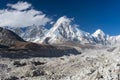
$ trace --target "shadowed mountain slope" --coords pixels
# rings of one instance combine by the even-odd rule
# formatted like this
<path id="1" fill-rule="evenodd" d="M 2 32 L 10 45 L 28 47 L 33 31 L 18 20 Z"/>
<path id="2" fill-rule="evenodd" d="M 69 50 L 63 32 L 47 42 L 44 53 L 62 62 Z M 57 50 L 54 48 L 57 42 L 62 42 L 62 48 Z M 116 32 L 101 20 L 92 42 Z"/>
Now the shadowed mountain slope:
<path id="1" fill-rule="evenodd" d="M 79 52 L 74 48 L 62 46 L 60 47 L 56 46 L 48 45 L 39 44 L 25 41 L 16 34 L 13 32 L 7 29 L 1 28 L 0 29 L 0 55 L 1 57 L 14 58 L 23 58 L 38 57 L 59 57 L 65 55 L 76 54 L 80 54 L 80 52 Z"/>
<path id="2" fill-rule="evenodd" d="M 0 45 L 6 46 L 10 46 L 18 42 L 25 42 L 23 39 L 13 32 L 7 29 L 1 28 L 0 26 Z"/>

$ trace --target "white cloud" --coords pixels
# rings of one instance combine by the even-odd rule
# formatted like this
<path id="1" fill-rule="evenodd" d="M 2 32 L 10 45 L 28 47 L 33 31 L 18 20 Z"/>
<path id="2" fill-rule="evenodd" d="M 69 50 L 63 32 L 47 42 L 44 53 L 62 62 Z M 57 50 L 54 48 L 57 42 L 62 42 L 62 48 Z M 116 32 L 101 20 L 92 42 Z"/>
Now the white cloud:
<path id="1" fill-rule="evenodd" d="M 15 4 L 7 4 L 7 6 L 17 10 L 25 10 L 31 7 L 32 5 L 30 3 L 19 1 L 21 2 L 19 2 Z"/>
<path id="2" fill-rule="evenodd" d="M 32 5 L 26 2 L 19 2 L 16 4 L 12 4 L 14 5 L 10 4 L 8 5 L 7 3 L 7 5 L 10 9 L 4 9 L 0 10 L 0 26 L 5 26 L 20 27 L 30 26 L 34 24 L 36 25 L 43 26 L 44 26 L 49 22 L 51 22 L 51 19 L 45 16 L 47 15 L 42 12 L 31 8 L 32 6 Z M 16 10 L 11 9 L 14 8 Z M 27 9 L 29 8 L 29 10 L 25 10 Z M 21 11 L 22 10 L 24 11 Z"/>

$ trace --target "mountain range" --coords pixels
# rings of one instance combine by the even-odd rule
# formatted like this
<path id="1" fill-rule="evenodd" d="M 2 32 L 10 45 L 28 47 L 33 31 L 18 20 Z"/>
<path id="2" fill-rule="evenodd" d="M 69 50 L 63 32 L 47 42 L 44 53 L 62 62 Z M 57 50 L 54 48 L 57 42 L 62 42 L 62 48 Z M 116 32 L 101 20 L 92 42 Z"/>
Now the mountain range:
<path id="1" fill-rule="evenodd" d="M 46 29 L 46 28 L 42 26 L 38 26 L 34 25 L 25 27 L 14 27 L 8 26 L 0 27 L 0 76 L 1 74 L 0 79 L 3 80 L 39 80 L 43 79 L 50 80 L 67 80 L 65 79 L 72 80 L 108 80 L 110 79 L 119 80 L 120 54 L 120 47 L 116 45 L 119 45 L 120 41 L 120 36 L 111 36 L 107 35 L 100 29 L 96 30 L 93 34 L 91 34 L 80 29 L 78 27 L 76 24 L 73 24 L 72 19 L 68 18 L 64 16 L 60 18 L 56 22 L 51 29 Z M 114 45 L 116 46 L 108 46 L 106 47 L 106 45 Z M 101 46 L 101 45 L 105 45 L 105 46 Z M 40 43 L 42 44 L 37 44 Z"/>
<path id="2" fill-rule="evenodd" d="M 107 35 L 100 29 L 96 30 L 93 34 L 91 34 L 82 30 L 78 28 L 78 25 L 74 24 L 72 19 L 70 18 L 65 17 L 67 16 L 62 16 L 64 17 L 60 17 L 54 24 L 53 27 L 48 30 L 49 29 L 47 29 L 43 26 L 38 26 L 34 25 L 25 27 L 13 27 L 5 26 L 4 28 L 10 29 L 11 30 L 17 34 L 24 39 L 24 40 L 33 42 L 37 43 L 54 44 L 60 44 L 68 42 L 71 42 L 81 44 L 91 44 L 93 45 L 98 44 L 107 45 L 111 45 L 115 44 L 120 43 L 120 35 L 116 36 L 111 36 Z"/>

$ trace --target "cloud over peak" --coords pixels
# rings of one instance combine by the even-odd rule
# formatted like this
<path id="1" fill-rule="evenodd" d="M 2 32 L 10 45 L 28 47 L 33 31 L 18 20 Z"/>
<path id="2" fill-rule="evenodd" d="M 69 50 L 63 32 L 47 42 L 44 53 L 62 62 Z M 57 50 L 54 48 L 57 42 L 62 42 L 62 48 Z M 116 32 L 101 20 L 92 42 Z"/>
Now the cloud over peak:
<path id="1" fill-rule="evenodd" d="M 49 22 L 51 22 L 51 19 L 46 16 L 46 14 L 45 14 L 41 11 L 36 10 L 31 7 L 33 7 L 32 4 L 31 4 L 27 2 L 19 2 L 15 4 L 7 4 L 7 7 L 9 8 L 5 9 L 1 9 L 0 12 L 0 26 L 8 26 L 17 27 L 21 27 L 30 26 L 34 24 L 40 26 L 44 26 Z"/>

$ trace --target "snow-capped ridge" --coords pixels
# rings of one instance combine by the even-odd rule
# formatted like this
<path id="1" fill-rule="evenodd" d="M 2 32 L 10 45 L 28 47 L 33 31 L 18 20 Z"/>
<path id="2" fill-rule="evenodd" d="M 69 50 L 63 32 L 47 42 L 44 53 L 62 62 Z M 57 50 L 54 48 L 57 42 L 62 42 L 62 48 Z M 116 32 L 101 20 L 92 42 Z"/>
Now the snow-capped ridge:
<path id="1" fill-rule="evenodd" d="M 107 41 L 107 36 L 101 29 L 97 29 L 92 35 L 93 36 L 96 43 L 99 44 L 105 45 L 109 44 L 108 39 Z"/>
<path id="2" fill-rule="evenodd" d="M 6 28 L 13 31 L 14 32 L 24 39 L 24 40 L 38 43 L 56 44 L 57 44 L 65 42 L 74 42 L 79 44 L 83 44 L 87 43 L 92 44 L 99 44 L 106 45 L 110 44 L 114 45 L 115 44 L 120 43 L 120 35 L 116 36 L 109 36 L 104 33 L 101 29 L 97 29 L 93 34 L 91 34 L 80 29 L 78 25 L 74 24 L 73 21 L 74 19 L 73 18 L 69 18 L 65 16 L 63 16 L 59 18 L 53 25 L 53 27 L 48 30 L 49 29 L 47 29 L 43 26 L 37 26 L 35 25 L 23 27 L 15 27 L 5 26 L 5 28 Z"/>
<path id="3" fill-rule="evenodd" d="M 42 37 L 45 36 L 45 35 L 48 30 L 49 29 L 47 29 L 44 27 L 43 26 L 31 25 L 32 26 L 22 27 L 7 27 L 6 25 L 5 29 L 6 28 L 13 31 L 14 32 L 25 40 L 28 41 L 35 42 L 39 40 L 41 40 Z"/>
<path id="4" fill-rule="evenodd" d="M 92 35 L 93 37 L 97 37 L 101 35 L 101 36 L 105 36 L 105 34 L 101 29 L 97 29 Z"/>
<path id="5" fill-rule="evenodd" d="M 72 23 L 73 19 L 74 18 L 68 18 L 66 16 L 60 17 L 56 22 L 54 25 L 48 32 L 45 36 L 42 41 L 44 42 L 49 36 L 49 43 L 57 43 L 67 41 L 71 40 L 69 41 L 73 41 L 76 42 L 74 41 L 81 43 L 86 43 L 91 41 L 89 40 L 93 37 L 88 33 L 83 31 L 77 28 L 78 26 L 77 25 Z"/>
<path id="6" fill-rule="evenodd" d="M 120 35 L 116 35 L 118 36 L 110 36 L 108 39 L 108 40 L 111 44 L 112 45 L 119 45 L 120 41 Z"/>
<path id="7" fill-rule="evenodd" d="M 59 18 L 56 22 L 54 26 L 58 27 L 59 26 L 62 24 L 64 24 L 68 25 L 72 22 L 73 18 L 68 18 L 65 16 L 63 16 Z"/>

